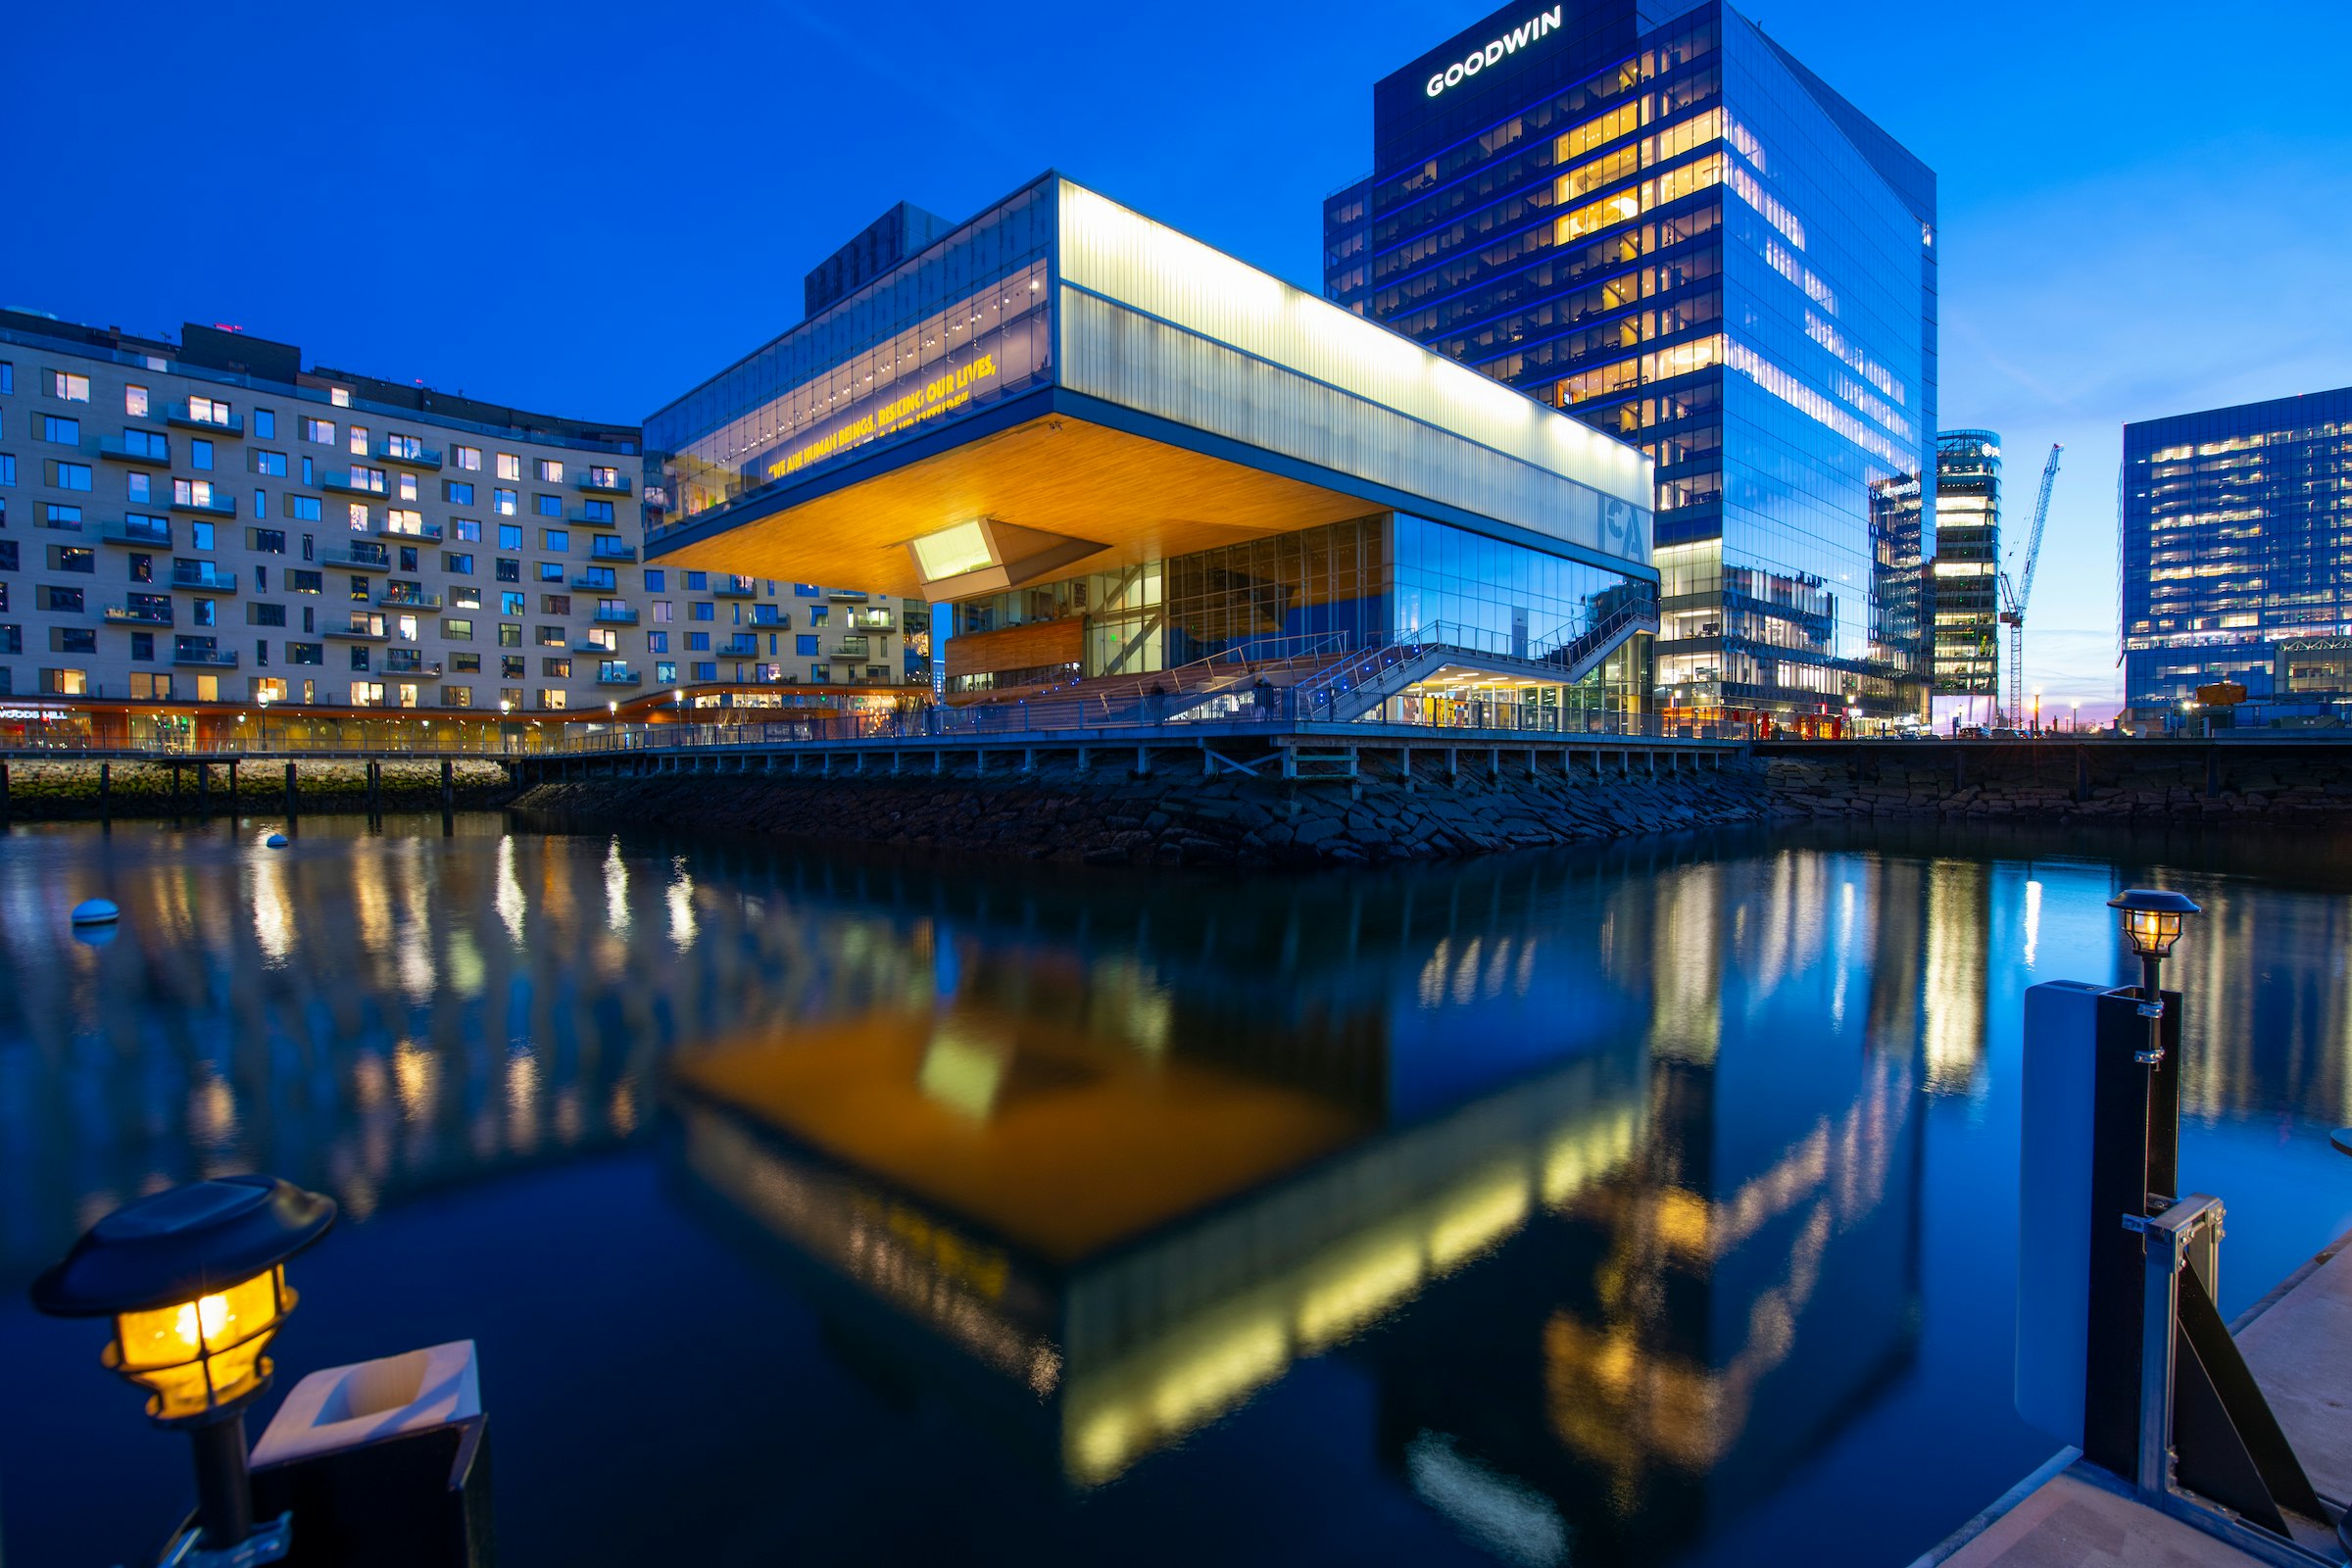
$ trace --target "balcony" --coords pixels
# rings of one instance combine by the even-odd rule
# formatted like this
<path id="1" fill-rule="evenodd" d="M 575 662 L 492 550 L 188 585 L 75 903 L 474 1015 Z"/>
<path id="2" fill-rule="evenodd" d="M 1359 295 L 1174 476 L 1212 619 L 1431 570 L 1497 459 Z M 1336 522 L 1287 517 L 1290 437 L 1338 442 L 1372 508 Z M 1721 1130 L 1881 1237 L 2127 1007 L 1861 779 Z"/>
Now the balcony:
<path id="1" fill-rule="evenodd" d="M 198 417 L 190 413 L 190 406 L 184 402 L 171 404 L 167 416 L 168 423 L 173 426 L 228 437 L 241 437 L 245 429 L 242 416 L 231 415 L 223 418 Z"/>
<path id="2" fill-rule="evenodd" d="M 390 636 L 389 629 L 366 619 L 357 617 L 343 625 L 329 625 L 322 627 L 319 634 L 329 639 L 376 642 L 387 642 Z"/>
<path id="3" fill-rule="evenodd" d="M 108 605 L 103 610 L 103 619 L 108 623 L 138 625 L 170 625 L 173 623 L 173 614 L 169 605 L 160 608 Z"/>
<path id="4" fill-rule="evenodd" d="M 710 581 L 710 592 L 717 598 L 748 599 L 757 597 L 758 588 L 757 579 L 747 577 L 715 576 Z"/>
<path id="5" fill-rule="evenodd" d="M 236 503 L 232 495 L 223 490 L 212 493 L 207 499 L 178 499 L 176 494 L 167 507 L 170 511 L 196 514 L 209 516 L 235 517 L 238 514 Z"/>
<path id="6" fill-rule="evenodd" d="M 620 669 L 600 669 L 596 677 L 596 685 L 611 687 L 639 687 L 643 682 L 643 674 L 639 671 Z"/>
<path id="7" fill-rule="evenodd" d="M 866 592 L 836 589 L 827 589 L 825 597 L 830 601 L 850 603 L 867 603 L 871 596 Z"/>
<path id="8" fill-rule="evenodd" d="M 593 619 L 600 624 L 635 626 L 639 621 L 639 612 L 633 608 L 599 607 L 594 613 Z"/>
<path id="9" fill-rule="evenodd" d="M 98 445 L 98 455 L 102 461 L 156 466 L 169 466 L 170 455 L 168 443 L 159 435 L 160 450 L 152 449 L 143 444 L 133 448 L 126 436 L 101 436 Z"/>
<path id="10" fill-rule="evenodd" d="M 387 539 L 439 544 L 444 541 L 445 529 L 441 523 L 422 523 L 414 528 L 393 529 L 387 521 L 370 524 L 370 535 Z"/>
<path id="11" fill-rule="evenodd" d="M 575 507 L 565 510 L 565 519 L 571 526 L 594 528 L 614 529 L 622 525 L 620 519 L 613 515 L 595 514 L 584 508 Z"/>
<path id="12" fill-rule="evenodd" d="M 182 561 L 173 564 L 170 584 L 172 589 L 226 594 L 237 593 L 236 573 L 223 571 L 208 562 L 192 562 Z"/>
<path id="13" fill-rule="evenodd" d="M 846 614 L 842 622 L 843 628 L 848 631 L 889 633 L 895 630 L 892 613 L 887 610 L 872 609 L 861 611 L 853 610 Z"/>
<path id="14" fill-rule="evenodd" d="M 634 483 L 628 474 L 616 474 L 612 483 L 606 484 L 584 475 L 576 481 L 576 488 L 585 493 L 606 496 L 627 496 L 633 493 Z"/>
<path id="15" fill-rule="evenodd" d="M 315 564 L 361 570 L 383 571 L 391 569 L 390 554 L 380 545 L 349 543 L 321 547 L 317 554 Z"/>
<path id="16" fill-rule="evenodd" d="M 381 590 L 373 601 L 379 609 L 410 611 L 440 611 L 444 604 L 443 594 L 429 592 Z"/>
<path id="17" fill-rule="evenodd" d="M 714 657 L 742 659 L 756 658 L 759 654 L 759 641 L 755 634 L 737 634 L 717 646 L 713 651 Z"/>
<path id="18" fill-rule="evenodd" d="M 836 661 L 864 662 L 873 656 L 864 637 L 851 637 L 836 643 L 829 651 L 829 659 Z"/>
<path id="19" fill-rule="evenodd" d="M 619 591 L 617 582 L 588 571 L 580 571 L 571 575 L 568 580 L 569 587 L 575 590 L 613 595 Z"/>
<path id="20" fill-rule="evenodd" d="M 213 646 L 182 644 L 174 647 L 171 661 L 174 665 L 220 669 L 232 669 L 238 666 L 238 655 L 232 651 L 224 651 Z"/>
<path id="21" fill-rule="evenodd" d="M 568 643 L 568 651 L 576 655 L 584 655 L 609 659 L 617 657 L 617 650 L 604 642 L 583 636 Z"/>
<path id="22" fill-rule="evenodd" d="M 374 485 L 364 483 L 353 483 L 347 470 L 342 473 L 325 473 L 318 476 L 318 483 L 319 488 L 338 493 L 381 499 L 387 498 L 390 484 Z"/>
<path id="23" fill-rule="evenodd" d="M 440 451 L 420 448 L 410 452 L 395 443 L 377 442 L 370 446 L 370 461 L 417 469 L 440 470 L 443 466 L 443 455 Z"/>
<path id="24" fill-rule="evenodd" d="M 422 678 L 439 678 L 443 672 L 443 666 L 437 662 L 428 663 L 420 661 L 410 663 L 387 663 L 381 674 L 390 677 Z M 396 650 L 387 658 L 397 658 L 400 651 Z"/>
<path id="25" fill-rule="evenodd" d="M 105 543 L 137 548 L 172 548 L 172 532 L 169 524 L 124 519 L 103 521 L 99 527 L 99 538 Z"/>
<path id="26" fill-rule="evenodd" d="M 593 542 L 590 553 L 590 561 L 601 564 L 636 564 L 638 553 L 635 547 L 620 543 L 616 538 L 608 544 L 605 539 L 600 537 Z"/>

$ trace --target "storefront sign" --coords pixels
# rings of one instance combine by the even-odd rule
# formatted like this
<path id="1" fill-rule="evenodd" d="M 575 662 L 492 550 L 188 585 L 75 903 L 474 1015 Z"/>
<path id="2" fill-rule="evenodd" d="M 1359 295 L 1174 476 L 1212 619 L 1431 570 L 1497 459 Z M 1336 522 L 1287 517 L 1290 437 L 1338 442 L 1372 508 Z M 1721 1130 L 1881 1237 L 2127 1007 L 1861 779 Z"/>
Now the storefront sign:
<path id="1" fill-rule="evenodd" d="M 1519 26 L 1490 42 L 1486 46 L 1430 77 L 1425 90 L 1428 97 L 1433 98 L 1543 37 L 1561 24 L 1563 6 L 1555 5 Z"/>

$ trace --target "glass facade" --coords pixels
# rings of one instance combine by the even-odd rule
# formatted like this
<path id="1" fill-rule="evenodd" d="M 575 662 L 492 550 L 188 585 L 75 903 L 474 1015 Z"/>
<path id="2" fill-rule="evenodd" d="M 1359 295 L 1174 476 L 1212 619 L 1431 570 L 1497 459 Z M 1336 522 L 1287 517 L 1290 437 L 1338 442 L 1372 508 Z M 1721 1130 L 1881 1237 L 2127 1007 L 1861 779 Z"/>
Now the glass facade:
<path id="1" fill-rule="evenodd" d="M 1999 720 L 1998 604 L 2001 453 L 1998 433 L 1979 429 L 1944 432 L 1937 437 L 1935 554 L 1931 582 L 1933 613 L 1933 688 L 1931 723 L 1936 730 L 1992 724 Z"/>
<path id="2" fill-rule="evenodd" d="M 2239 681 L 2254 695 L 2273 694 L 2280 645 L 2352 636 L 2352 387 L 2325 392 L 2135 423 L 2125 426 L 2120 575 L 2122 647 L 2127 701 L 2134 705 L 2174 704 L 2191 699 L 2198 684 Z M 2296 696 L 2315 691 L 2323 662 L 2304 659 Z"/>
<path id="3" fill-rule="evenodd" d="M 1326 296 L 1644 448 L 1656 462 L 1655 556 L 1665 597 L 1654 669 L 1658 705 L 1694 715 L 1754 715 L 1808 729 L 1917 715 L 1924 668 L 1917 572 L 1936 399 L 1935 175 L 1728 6 L 1595 1 L 1513 45 L 1519 12 L 1499 12 L 1375 87 L 1376 174 L 1326 200 Z M 1487 68 L 1457 83 L 1446 73 L 1483 47 Z"/>
<path id="4" fill-rule="evenodd" d="M 652 416 L 646 425 L 647 452 L 663 467 L 662 521 L 689 517 L 859 450 L 926 430 L 939 418 L 981 409 L 1050 380 L 1053 343 L 1049 258 L 1054 238 L 1054 183 L 1029 185 Z"/>

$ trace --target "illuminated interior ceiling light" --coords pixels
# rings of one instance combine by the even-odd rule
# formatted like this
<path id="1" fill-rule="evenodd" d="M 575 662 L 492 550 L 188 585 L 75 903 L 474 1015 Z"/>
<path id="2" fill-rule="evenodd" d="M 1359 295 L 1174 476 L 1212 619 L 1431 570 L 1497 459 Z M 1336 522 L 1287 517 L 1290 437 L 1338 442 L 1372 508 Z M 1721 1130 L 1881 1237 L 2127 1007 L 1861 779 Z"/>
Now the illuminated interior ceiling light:
<path id="1" fill-rule="evenodd" d="M 1004 591 L 1048 575 L 1076 561 L 1107 549 L 1106 545 L 981 516 L 907 541 L 908 552 L 925 593 L 935 601 Z"/>

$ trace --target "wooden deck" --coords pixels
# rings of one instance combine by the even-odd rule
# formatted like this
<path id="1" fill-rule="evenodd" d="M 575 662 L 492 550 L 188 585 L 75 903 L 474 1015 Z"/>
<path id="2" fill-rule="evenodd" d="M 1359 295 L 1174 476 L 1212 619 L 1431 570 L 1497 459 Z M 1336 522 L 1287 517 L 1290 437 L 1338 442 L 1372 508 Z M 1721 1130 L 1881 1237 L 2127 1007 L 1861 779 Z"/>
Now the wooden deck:
<path id="1" fill-rule="evenodd" d="M 2069 1449 L 1912 1566 L 1918 1568 L 2243 1568 L 2263 1560 L 2146 1504 L 2116 1482 L 2075 1462 Z M 2317 1490 L 2328 1499 L 2352 1498 L 2352 1251 L 2350 1235 L 2340 1239 L 2232 1325 L 2242 1352 Z"/>

